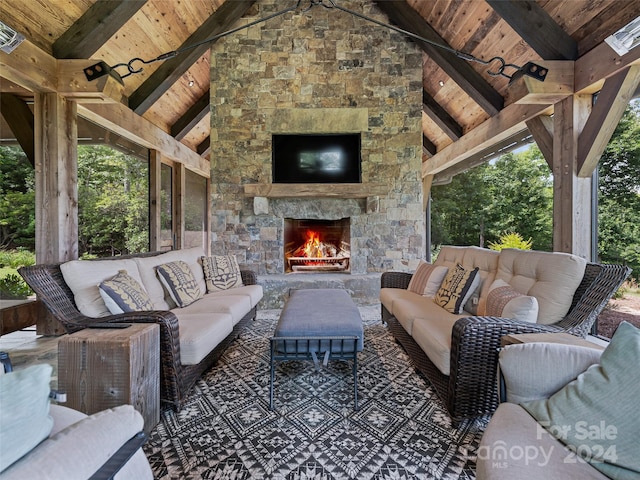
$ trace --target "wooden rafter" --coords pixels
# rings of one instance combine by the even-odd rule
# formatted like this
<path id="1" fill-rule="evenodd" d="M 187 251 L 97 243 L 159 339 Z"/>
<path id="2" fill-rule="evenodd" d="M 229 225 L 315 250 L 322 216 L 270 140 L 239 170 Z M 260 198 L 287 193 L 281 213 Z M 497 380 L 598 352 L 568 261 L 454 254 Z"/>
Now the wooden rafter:
<path id="1" fill-rule="evenodd" d="M 504 99 L 480 74 L 473 69 L 467 61 L 463 60 L 452 53 L 424 42 L 414 40 L 460 87 L 466 93 L 486 112 L 493 116 L 501 110 L 504 104 Z M 375 4 L 388 16 L 389 20 L 397 25 L 402 29 L 439 44 L 448 46 L 445 40 L 404 0 L 390 2 L 382 0 L 375 0 Z"/>
<path id="2" fill-rule="evenodd" d="M 519 0 L 515 1 L 495 0 L 487 0 L 487 2 L 522 38 L 528 44 L 545 60 L 575 60 L 578 56 L 578 46 L 571 36 L 562 29 L 545 10 L 533 0 Z"/>
<path id="3" fill-rule="evenodd" d="M 203 157 L 208 156 L 211 150 L 211 143 L 210 136 L 208 136 L 197 146 L 196 150 L 199 155 Z"/>
<path id="4" fill-rule="evenodd" d="M 204 43 L 163 62 L 162 65 L 129 97 L 129 107 L 139 114 L 143 114 L 210 48 L 211 43 Z M 181 49 L 202 42 L 216 35 L 227 31 L 251 6 L 256 0 L 234 0 L 225 2 L 178 48 Z"/>
<path id="5" fill-rule="evenodd" d="M 35 148 L 34 141 L 35 137 L 34 124 L 34 117 L 33 113 L 27 104 L 17 96 L 9 93 L 5 93 L 0 96 L 0 111 L 4 112 L 3 116 L 31 164 L 35 168 Z"/>
<path id="6" fill-rule="evenodd" d="M 53 56 L 60 59 L 83 58 L 89 58 L 110 38 L 145 4 L 147 0 L 98 0 L 67 30 L 52 44 Z"/>
<path id="7" fill-rule="evenodd" d="M 178 140 L 180 140 L 186 136 L 209 112 L 210 108 L 210 90 L 207 90 L 185 113 L 171 128 L 171 135 Z"/>
<path id="8" fill-rule="evenodd" d="M 530 119 L 526 121 L 527 128 L 532 135 L 537 145 L 550 168 L 553 168 L 553 121 L 550 116 L 542 115 Z"/>
<path id="9" fill-rule="evenodd" d="M 454 141 L 458 140 L 463 135 L 463 129 L 448 112 L 437 103 L 427 92 L 423 90 L 423 112 L 450 138 Z"/>
<path id="10" fill-rule="evenodd" d="M 423 136 L 423 153 L 430 157 L 431 157 L 437 153 L 437 149 L 435 145 L 424 135 Z"/>

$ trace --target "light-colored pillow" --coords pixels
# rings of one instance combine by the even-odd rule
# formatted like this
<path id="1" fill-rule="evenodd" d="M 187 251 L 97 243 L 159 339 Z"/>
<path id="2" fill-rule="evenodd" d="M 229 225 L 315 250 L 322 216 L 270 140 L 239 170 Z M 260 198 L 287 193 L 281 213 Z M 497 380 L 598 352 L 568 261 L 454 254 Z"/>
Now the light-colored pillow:
<path id="1" fill-rule="evenodd" d="M 112 278 L 99 284 L 100 293 L 107 307 L 112 314 L 119 314 L 128 312 L 153 310 L 153 306 L 149 297 L 145 289 L 132 277 L 128 274 L 126 270 L 122 270 Z"/>
<path id="2" fill-rule="evenodd" d="M 448 267 L 435 265 L 425 262 L 421 260 L 415 272 L 412 276 L 408 286 L 407 290 L 429 298 L 434 298 L 448 271 Z"/>
<path id="3" fill-rule="evenodd" d="M 464 306 L 468 299 L 473 293 L 479 284 L 480 278 L 478 274 L 479 269 L 477 267 L 471 270 L 463 268 L 459 263 L 455 268 L 449 270 L 435 296 L 435 303 L 444 308 L 448 311 L 455 314 L 461 314 Z"/>
<path id="4" fill-rule="evenodd" d="M 23 369 L 0 375 L 0 473 L 30 451 L 49 435 L 53 426 L 53 420 L 49 413 L 49 397 L 52 366 L 47 364 L 38 364 Z"/>
<path id="5" fill-rule="evenodd" d="M 517 291 L 501 279 L 496 279 L 491 286 L 487 297 L 486 306 L 486 315 L 489 316 L 503 317 L 535 323 L 538 315 L 538 303 L 535 297 L 525 295 Z"/>
<path id="6" fill-rule="evenodd" d="M 600 364 L 592 366 L 548 399 L 521 404 L 532 416 L 554 436 L 609 478 L 640 478 L 640 455 L 638 447 L 638 433 L 640 429 L 640 417 L 637 404 L 640 389 L 640 329 L 623 321 L 616 331 L 610 343 L 600 357 Z"/>
<path id="7" fill-rule="evenodd" d="M 499 352 L 499 363 L 500 371 L 505 383 L 506 391 L 506 401 L 517 404 L 529 401 L 547 398 L 554 394 L 584 371 L 590 366 L 599 363 L 603 349 L 595 348 L 557 343 L 533 342 L 507 345 Z"/>
<path id="8" fill-rule="evenodd" d="M 203 293 L 198 286 L 195 278 L 189 266 L 186 262 L 179 260 L 180 261 L 171 262 L 157 266 L 156 271 L 160 280 L 169 293 L 171 297 L 178 307 L 185 307 L 202 297 Z"/>
<path id="9" fill-rule="evenodd" d="M 235 255 L 219 255 L 209 257 L 203 256 L 201 259 L 206 284 L 207 292 L 214 292 L 243 286 L 242 278 L 240 273 L 240 269 Z"/>

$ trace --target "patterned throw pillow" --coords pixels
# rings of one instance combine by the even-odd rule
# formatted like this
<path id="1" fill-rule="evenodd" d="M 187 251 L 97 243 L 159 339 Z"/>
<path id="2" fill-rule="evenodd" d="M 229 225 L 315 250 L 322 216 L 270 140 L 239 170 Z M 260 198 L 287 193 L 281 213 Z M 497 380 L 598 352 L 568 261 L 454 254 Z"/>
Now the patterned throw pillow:
<path id="1" fill-rule="evenodd" d="M 153 305 L 146 291 L 133 277 L 129 276 L 126 270 L 119 270 L 121 271 L 109 280 L 104 281 L 100 283 L 99 288 L 100 294 L 104 301 L 110 313 L 117 314 L 128 312 L 153 310 Z"/>
<path id="2" fill-rule="evenodd" d="M 525 295 L 515 290 L 507 283 L 500 279 L 496 279 L 491 286 L 487 297 L 486 308 L 486 315 L 509 318 L 536 323 L 538 315 L 538 303 L 535 297 Z"/>
<path id="3" fill-rule="evenodd" d="M 454 269 L 450 269 L 436 295 L 434 302 L 448 311 L 455 314 L 461 314 L 465 303 L 478 286 L 480 279 L 477 267 L 472 270 L 465 269 L 462 265 L 458 264 Z"/>
<path id="4" fill-rule="evenodd" d="M 157 274 L 161 282 L 167 290 L 169 294 L 178 307 L 185 307 L 202 297 L 203 292 L 201 292 L 193 273 L 187 263 L 183 261 L 176 261 L 160 265 L 156 267 Z"/>
<path id="5" fill-rule="evenodd" d="M 232 254 L 227 256 L 221 256 L 201 257 L 202 264 L 207 288 L 207 292 L 211 292 L 225 290 L 232 288 L 243 286 L 240 270 L 236 257 Z"/>
<path id="6" fill-rule="evenodd" d="M 448 267 L 430 264 L 421 260 L 415 272 L 412 276 L 408 286 L 407 290 L 432 299 L 436 294 L 440 286 L 448 271 Z"/>

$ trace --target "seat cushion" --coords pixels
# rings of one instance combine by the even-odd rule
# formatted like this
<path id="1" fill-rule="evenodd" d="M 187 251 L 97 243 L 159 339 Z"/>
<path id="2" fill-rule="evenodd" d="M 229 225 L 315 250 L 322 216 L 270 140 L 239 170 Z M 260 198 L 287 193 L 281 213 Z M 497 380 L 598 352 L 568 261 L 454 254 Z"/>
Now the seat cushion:
<path id="1" fill-rule="evenodd" d="M 233 295 L 247 296 L 250 300 L 251 308 L 255 307 L 263 297 L 263 287 L 260 285 L 244 285 L 246 286 L 237 287 L 230 291 L 220 291 L 208 293 L 205 297 L 211 297 Z"/>
<path id="2" fill-rule="evenodd" d="M 180 358 L 183 365 L 193 365 L 197 364 L 201 361 L 225 338 L 233 331 L 233 320 L 231 315 L 227 313 L 191 313 L 184 311 L 188 309 L 175 309 L 174 312 L 178 319 L 180 336 L 179 340 L 181 352 Z"/>
<path id="3" fill-rule="evenodd" d="M 247 295 L 231 295 L 227 293 L 226 295 L 221 295 L 205 294 L 202 298 L 186 307 L 173 309 L 172 312 L 177 315 L 183 311 L 188 314 L 224 313 L 231 315 L 233 321 L 233 325 L 237 324 L 252 308 L 251 301 L 251 297 Z"/>
<path id="4" fill-rule="evenodd" d="M 512 249 L 504 249 L 500 253 L 496 278 L 504 281 L 523 294 L 536 297 L 539 306 L 538 323 L 545 324 L 552 324 L 562 320 L 569 310 L 576 290 L 582 280 L 586 266 L 586 260 L 574 255 L 556 252 L 549 252 L 527 251 Z"/>
<path id="5" fill-rule="evenodd" d="M 414 318 L 412 330 L 412 337 L 438 369 L 445 375 L 450 375 L 450 369 L 451 334 L 454 323 L 459 319 L 468 316 L 465 314 L 457 315 L 446 311 L 432 302 L 433 303 L 424 310 L 423 317 Z"/>
<path id="6" fill-rule="evenodd" d="M 565 447 L 546 431 L 520 406 L 510 403 L 502 403 L 492 417 L 483 435 L 477 455 L 476 468 L 476 479 L 481 480 L 549 480 L 562 479 L 607 480 L 608 478 L 587 463 L 580 461 Z"/>

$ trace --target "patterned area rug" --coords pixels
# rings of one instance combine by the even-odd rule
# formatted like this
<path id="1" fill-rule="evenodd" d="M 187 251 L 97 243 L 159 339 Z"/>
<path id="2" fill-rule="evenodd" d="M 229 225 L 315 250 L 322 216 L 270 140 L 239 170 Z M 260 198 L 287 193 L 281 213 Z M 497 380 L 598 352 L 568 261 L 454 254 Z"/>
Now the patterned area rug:
<path id="1" fill-rule="evenodd" d="M 328 366 L 317 371 L 312 362 L 284 362 L 277 365 L 274 410 L 269 410 L 269 338 L 273 333 L 279 310 L 260 311 L 258 318 L 226 352 L 218 363 L 198 383 L 184 409 L 178 413 L 164 412 L 160 423 L 152 432 L 145 449 L 156 479 L 396 479 L 475 479 L 475 456 L 479 441 L 486 424 L 486 419 L 464 422 L 455 428 L 433 389 L 411 366 L 409 359 L 380 321 L 380 307 L 361 307 L 365 336 L 365 350 L 358 355 L 359 411 L 353 411 L 353 388 L 351 366 L 348 362 L 331 361 Z"/>

